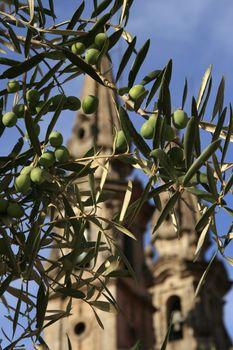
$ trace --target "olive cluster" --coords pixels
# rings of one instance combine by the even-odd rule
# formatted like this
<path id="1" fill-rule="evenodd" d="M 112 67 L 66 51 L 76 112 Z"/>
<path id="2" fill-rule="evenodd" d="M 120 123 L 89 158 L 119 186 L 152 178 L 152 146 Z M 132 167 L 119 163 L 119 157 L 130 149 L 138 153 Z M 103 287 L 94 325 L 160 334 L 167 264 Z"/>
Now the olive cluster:
<path id="1" fill-rule="evenodd" d="M 6 216 L 6 215 L 12 218 L 15 218 L 19 219 L 24 216 L 24 210 L 22 206 L 18 203 L 17 202 L 9 201 L 8 199 L 0 198 L 0 216 Z"/>
<path id="2" fill-rule="evenodd" d="M 53 151 L 47 150 L 43 152 L 38 161 L 37 164 L 24 167 L 21 171 L 19 176 L 15 180 L 14 186 L 16 191 L 25 194 L 31 189 L 33 183 L 39 185 L 43 183 L 46 179 L 46 174 L 45 169 L 47 170 L 55 165 L 56 160 L 59 163 L 64 163 L 69 160 L 70 156 L 68 149 L 63 145 L 62 146 L 63 141 L 63 137 L 61 133 L 57 131 L 52 131 L 49 136 L 49 140 L 50 144 L 55 150 Z"/>
<path id="3" fill-rule="evenodd" d="M 35 89 L 31 89 L 26 91 L 26 102 L 30 112 L 33 115 L 40 113 L 43 107 L 43 114 L 55 111 L 58 107 L 63 98 L 63 109 L 68 109 L 73 111 L 77 111 L 82 107 L 83 111 L 87 114 L 91 114 L 95 112 L 98 106 L 99 101 L 97 97 L 92 95 L 85 96 L 81 103 L 80 99 L 74 96 L 70 96 L 66 97 L 65 95 L 59 94 L 52 97 L 49 104 L 45 104 L 46 101 L 40 100 L 40 92 Z M 25 112 L 25 104 L 19 103 L 21 104 L 15 104 L 10 112 L 6 112 L 2 117 L 2 122 L 4 126 L 10 128 L 16 125 L 19 118 L 24 118 Z M 18 81 L 10 80 L 7 85 L 7 90 L 10 94 L 19 91 L 20 87 Z M 40 133 L 40 127 L 38 123 L 34 124 L 36 134 L 39 135 Z"/>
<path id="4" fill-rule="evenodd" d="M 100 62 L 101 58 L 103 55 L 108 49 L 108 45 L 109 41 L 108 36 L 104 33 L 100 33 L 95 36 L 94 42 L 90 47 L 86 48 L 86 47 L 82 42 L 78 42 L 74 43 L 71 47 L 71 51 L 76 55 L 83 55 L 85 52 L 85 59 L 87 63 L 92 65 L 96 65 Z"/>

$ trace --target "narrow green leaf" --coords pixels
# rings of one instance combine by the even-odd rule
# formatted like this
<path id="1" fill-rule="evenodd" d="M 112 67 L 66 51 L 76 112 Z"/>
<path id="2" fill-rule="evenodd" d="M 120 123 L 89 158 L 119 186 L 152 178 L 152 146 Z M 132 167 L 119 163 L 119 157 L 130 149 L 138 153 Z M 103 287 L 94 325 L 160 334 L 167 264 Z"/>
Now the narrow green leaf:
<path id="1" fill-rule="evenodd" d="M 218 197 L 217 182 L 214 176 L 214 172 L 210 165 L 208 163 L 207 166 L 207 172 L 208 184 L 210 191 L 217 200 Z"/>
<path id="2" fill-rule="evenodd" d="M 82 3 L 80 5 L 74 13 L 67 27 L 68 30 L 72 30 L 75 26 L 83 12 L 85 7 L 85 3 L 83 0 Z"/>
<path id="3" fill-rule="evenodd" d="M 173 323 L 173 314 L 171 314 L 168 327 L 165 337 L 161 346 L 160 350 L 166 350 L 169 339 L 170 334 L 172 325 Z"/>
<path id="4" fill-rule="evenodd" d="M 122 7 L 121 15 L 120 18 L 119 22 L 119 26 L 123 26 L 122 25 L 123 20 L 126 15 L 126 11 L 128 0 L 123 0 Z"/>
<path id="5" fill-rule="evenodd" d="M 169 158 L 165 151 L 162 151 L 164 150 L 158 148 L 151 151 L 150 155 L 153 157 L 155 157 L 161 167 L 162 166 L 168 173 L 168 174 L 172 173 L 171 168 L 171 166 Z"/>
<path id="6" fill-rule="evenodd" d="M 9 293 L 16 298 L 16 299 L 21 298 L 21 299 L 24 303 L 34 307 L 35 305 L 29 297 L 29 294 L 28 293 L 24 293 L 20 290 L 19 290 L 16 288 L 9 286 L 7 290 L 8 292 Z"/>
<path id="7" fill-rule="evenodd" d="M 113 0 L 104 0 L 101 2 L 100 3 L 92 13 L 91 16 L 91 18 L 97 17 L 100 14 L 109 6 L 112 1 Z"/>
<path id="8" fill-rule="evenodd" d="M 216 155 L 214 154 L 213 153 L 212 157 L 214 168 L 219 180 L 221 181 L 222 184 L 224 182 L 223 179 L 223 178 L 219 162 Z"/>
<path id="9" fill-rule="evenodd" d="M 26 38 L 24 46 L 24 52 L 25 58 L 28 58 L 30 52 L 31 46 L 31 41 L 33 34 L 33 33 L 30 27 L 28 27 L 27 32 Z"/>
<path id="10" fill-rule="evenodd" d="M 190 118 L 187 125 L 186 130 L 184 137 L 184 150 L 185 164 L 186 168 L 189 168 L 191 166 L 193 159 L 193 154 L 195 138 L 196 133 L 198 126 L 198 122 L 197 118 L 193 116 L 193 117 Z"/>
<path id="11" fill-rule="evenodd" d="M 196 289 L 195 294 L 195 296 L 196 298 L 199 293 L 201 288 L 205 281 L 207 275 L 210 269 L 210 268 L 214 261 L 217 255 L 218 250 L 216 250 L 216 251 L 212 257 L 210 261 L 201 278 Z"/>
<path id="12" fill-rule="evenodd" d="M 123 32 L 123 28 L 120 29 L 115 32 L 110 36 L 109 35 L 109 40 L 108 51 L 115 46 L 115 45 L 119 40 L 121 37 Z"/>
<path id="13" fill-rule="evenodd" d="M 187 78 L 185 78 L 185 82 L 183 91 L 182 100 L 181 109 L 184 109 L 185 104 L 187 96 L 188 89 L 188 85 Z"/>
<path id="14" fill-rule="evenodd" d="M 64 61 L 60 61 L 45 74 L 39 83 L 37 83 L 37 89 L 40 89 L 56 74 L 61 66 L 62 66 L 63 62 Z"/>
<path id="15" fill-rule="evenodd" d="M 76 289 L 61 287 L 60 287 L 56 289 L 57 292 L 67 297 L 70 297 L 78 299 L 83 299 L 85 298 L 85 294 L 81 291 Z"/>
<path id="16" fill-rule="evenodd" d="M 225 80 L 224 75 L 221 80 L 220 85 L 219 85 L 216 98 L 213 110 L 212 115 L 211 121 L 214 121 L 213 120 L 217 114 L 217 113 L 221 113 L 222 111 L 224 100 L 224 94 L 225 84 Z"/>
<path id="17" fill-rule="evenodd" d="M 56 16 L 54 11 L 54 7 L 53 0 L 49 0 L 49 5 L 50 9 L 53 19 L 56 19 Z"/>
<path id="18" fill-rule="evenodd" d="M 21 285 L 21 289 L 19 290 L 19 294 L 15 310 L 14 311 L 14 316 L 12 328 L 12 335 L 14 338 L 15 332 L 17 328 L 19 317 L 20 310 L 21 306 L 21 302 L 22 288 L 22 283 Z"/>
<path id="19" fill-rule="evenodd" d="M 76 243 L 78 247 L 80 246 L 83 240 L 83 235 L 81 231 L 81 227 L 80 223 L 78 219 L 73 219 L 75 220 L 70 220 L 70 222 L 73 228 L 75 237 Z M 66 216 L 69 217 L 74 217 L 76 216 L 74 211 L 69 202 L 65 197 L 66 196 L 63 196 L 63 200 L 65 211 Z"/>
<path id="20" fill-rule="evenodd" d="M 210 65 L 207 69 L 203 76 L 201 85 L 199 91 L 197 101 L 197 109 L 199 109 L 201 103 L 207 86 L 209 80 L 211 76 L 212 69 L 212 65 Z"/>
<path id="21" fill-rule="evenodd" d="M 148 39 L 139 51 L 135 59 L 132 67 L 129 73 L 128 82 L 128 87 L 132 87 L 136 78 L 137 75 L 146 57 L 147 53 L 149 49 L 150 44 L 150 40 Z"/>
<path id="22" fill-rule="evenodd" d="M 172 60 L 169 60 L 169 61 L 166 67 L 165 68 L 162 78 L 161 84 L 160 87 L 160 91 L 158 100 L 158 104 L 159 112 L 163 112 L 164 115 L 167 116 L 167 120 L 168 124 L 170 122 L 171 110 L 171 106 L 170 95 L 169 86 L 171 78 L 172 72 Z"/>
<path id="23" fill-rule="evenodd" d="M 0 77 L 0 79 L 6 79 L 14 78 L 30 70 L 41 62 L 44 58 L 44 54 L 38 54 L 28 59 L 23 62 L 16 65 L 11 68 L 10 68 L 3 72 L 3 73 Z"/>
<path id="24" fill-rule="evenodd" d="M 177 191 L 170 197 L 159 216 L 156 224 L 153 229 L 152 233 L 153 235 L 156 231 L 161 225 L 167 216 L 168 215 L 169 215 L 172 210 L 173 210 L 174 206 L 179 199 L 180 197 L 180 193 L 181 192 Z"/>
<path id="25" fill-rule="evenodd" d="M 224 191 L 224 195 L 226 195 L 232 187 L 233 185 L 233 171 L 225 186 Z"/>
<path id="26" fill-rule="evenodd" d="M 67 338 L 68 346 L 68 350 L 72 350 L 72 345 L 70 340 L 68 334 L 66 334 Z"/>
<path id="27" fill-rule="evenodd" d="M 18 272 L 18 268 L 15 256 L 11 247 L 11 242 L 9 237 L 8 236 L 6 231 L 0 226 L 0 232 L 3 238 L 4 242 L 5 249 L 8 260 L 9 259 L 8 263 L 11 267 L 14 273 L 16 273 Z"/>
<path id="28" fill-rule="evenodd" d="M 232 107 L 230 103 L 230 111 L 229 122 L 228 126 L 227 133 L 223 148 L 222 152 L 221 163 L 222 164 L 223 164 L 227 151 L 231 138 L 233 125 L 233 116 Z"/>
<path id="29" fill-rule="evenodd" d="M 36 325 L 39 330 L 41 330 L 43 326 L 45 315 L 48 303 L 48 292 L 47 294 L 43 283 L 42 281 L 39 287 L 37 295 L 36 308 L 36 317 L 37 325 Z"/>
<path id="30" fill-rule="evenodd" d="M 88 303 L 92 306 L 102 311 L 110 313 L 117 313 L 117 310 L 115 306 L 111 303 L 103 301 L 91 301 L 93 302 Z"/>
<path id="31" fill-rule="evenodd" d="M 205 114 L 205 111 L 207 106 L 211 91 L 212 85 L 212 78 L 211 76 L 208 83 L 208 87 L 206 95 L 204 100 L 203 101 L 201 109 L 199 113 L 199 119 L 202 119 Z"/>
<path id="32" fill-rule="evenodd" d="M 205 200 L 209 202 L 214 203 L 216 202 L 216 198 L 213 194 L 199 189 L 200 188 L 194 187 L 186 187 L 185 189 L 186 191 L 191 193 L 197 197 L 197 198 L 201 200 Z"/>
<path id="33" fill-rule="evenodd" d="M 18 0 L 14 0 L 15 12 L 17 13 L 19 8 L 19 4 Z"/>
<path id="34" fill-rule="evenodd" d="M 135 207 L 131 217 L 130 218 L 129 226 L 131 225 L 135 218 L 138 214 L 140 210 L 143 205 L 148 199 L 148 194 L 151 188 L 151 183 L 152 185 L 153 178 L 150 178 L 141 195 L 140 196 L 139 200 L 137 201 L 137 205 Z"/>
<path id="35" fill-rule="evenodd" d="M 20 63 L 19 61 L 4 57 L 0 57 L 0 63 L 1 65 L 14 66 L 18 64 L 20 64 Z"/>
<path id="36" fill-rule="evenodd" d="M 213 203 L 205 212 L 197 223 L 195 227 L 195 229 L 197 232 L 201 231 L 210 219 L 212 216 L 212 215 L 214 212 L 217 205 L 217 203 Z"/>
<path id="37" fill-rule="evenodd" d="M 93 174 L 89 174 L 88 176 L 88 180 L 89 186 L 91 193 L 91 197 L 94 205 L 96 208 L 96 193 L 95 182 L 95 178 Z"/>
<path id="38" fill-rule="evenodd" d="M 44 26 L 46 22 L 44 7 L 43 8 L 42 0 L 37 0 L 38 6 L 39 7 L 38 10 L 39 19 L 40 23 L 40 27 L 44 27 Z"/>
<path id="39" fill-rule="evenodd" d="M 108 220 L 108 219 L 101 217 L 101 220 L 109 224 L 111 228 L 112 227 L 113 227 L 119 231 L 135 240 L 137 240 L 137 239 L 134 234 L 125 227 L 123 225 L 116 223 L 118 222 Z"/>
<path id="40" fill-rule="evenodd" d="M 21 54 L 21 48 L 19 42 L 19 41 L 16 34 L 15 34 L 13 30 L 9 25 L 8 29 L 9 35 L 11 39 L 11 41 L 15 49 L 15 51 Z"/>
<path id="41" fill-rule="evenodd" d="M 123 221 L 127 210 L 131 199 L 133 187 L 133 184 L 131 180 L 129 180 L 127 186 L 125 195 L 124 200 L 122 205 L 121 210 L 119 221 L 121 222 Z"/>
<path id="42" fill-rule="evenodd" d="M 29 8 L 30 22 L 32 22 L 34 17 L 34 0 L 28 0 Z"/>
<path id="43" fill-rule="evenodd" d="M 216 140 L 208 146 L 205 149 L 201 154 L 194 162 L 188 170 L 185 176 L 183 181 L 183 185 L 185 186 L 201 166 L 204 165 L 205 161 L 218 149 L 221 143 L 221 140 Z"/>
<path id="44" fill-rule="evenodd" d="M 158 115 L 156 121 L 154 129 L 153 142 L 153 149 L 157 149 L 161 143 L 161 138 L 163 126 L 163 123 L 164 121 L 161 115 Z"/>
<path id="45" fill-rule="evenodd" d="M 93 40 L 93 38 L 98 32 L 103 30 L 104 25 L 106 25 L 106 24 L 111 17 L 111 13 L 106 13 L 99 19 L 97 21 L 93 27 L 92 27 L 87 36 L 88 40 L 91 41 Z"/>
<path id="46" fill-rule="evenodd" d="M 150 103 L 151 101 L 154 97 L 157 91 L 161 84 L 164 72 L 164 70 L 162 70 L 158 75 L 158 76 L 153 85 L 147 99 L 146 104 L 146 108 Z"/>
<path id="47" fill-rule="evenodd" d="M 233 217 L 233 209 L 232 209 L 228 207 L 223 207 L 223 208 L 229 215 Z"/>
<path id="48" fill-rule="evenodd" d="M 146 85 L 156 79 L 160 75 L 161 71 L 162 70 L 156 70 L 154 71 L 153 71 L 147 74 L 140 83 L 140 84 L 145 86 Z"/>
<path id="49" fill-rule="evenodd" d="M 94 315 L 96 319 L 96 320 L 100 327 L 104 330 L 104 326 L 103 323 L 102 323 L 100 318 L 93 307 L 92 306 L 93 313 L 94 311 Z"/>
<path id="50" fill-rule="evenodd" d="M 137 132 L 132 123 L 127 113 L 123 107 L 120 107 L 119 114 L 122 128 L 127 138 L 127 140 L 134 142 L 138 149 L 145 157 L 149 157 L 150 152 L 150 148 L 149 147 L 144 140 Z"/>
<path id="51" fill-rule="evenodd" d="M 211 221 L 211 219 L 209 219 L 207 223 L 203 228 L 198 240 L 197 246 L 195 252 L 195 260 L 197 259 L 203 246 L 206 239 L 206 237 L 208 233 Z"/>
<path id="52" fill-rule="evenodd" d="M 104 84 L 97 73 L 96 74 L 95 70 L 82 59 L 71 52 L 69 51 L 64 51 L 67 58 L 76 66 L 83 72 L 87 74 L 91 77 L 96 81 L 102 85 L 104 85 Z"/>
<path id="53" fill-rule="evenodd" d="M 212 142 L 217 139 L 218 139 L 221 133 L 225 120 L 227 109 L 227 107 L 225 107 L 218 120 L 212 140 Z"/>
<path id="54" fill-rule="evenodd" d="M 2 283 L 1 282 L 0 289 L 0 299 L 4 294 L 5 292 L 8 288 L 13 278 L 13 275 L 8 275 Z"/>
<path id="55" fill-rule="evenodd" d="M 62 96 L 59 103 L 51 120 L 47 129 L 45 139 L 45 143 L 49 142 L 48 141 L 49 136 L 52 131 L 53 130 L 56 123 L 59 117 L 65 103 L 65 99 L 64 96 Z"/>
<path id="56" fill-rule="evenodd" d="M 25 123 L 27 131 L 31 144 L 33 147 L 36 153 L 40 156 L 41 154 L 41 149 L 39 140 L 35 129 L 35 125 L 30 113 L 28 109 L 26 107 L 25 109 L 25 113 L 24 115 Z"/>
<path id="57" fill-rule="evenodd" d="M 135 48 L 136 41 L 136 37 L 134 37 L 132 41 L 129 45 L 125 52 L 119 65 L 119 67 L 116 76 L 116 82 L 118 81 L 128 62 Z"/>

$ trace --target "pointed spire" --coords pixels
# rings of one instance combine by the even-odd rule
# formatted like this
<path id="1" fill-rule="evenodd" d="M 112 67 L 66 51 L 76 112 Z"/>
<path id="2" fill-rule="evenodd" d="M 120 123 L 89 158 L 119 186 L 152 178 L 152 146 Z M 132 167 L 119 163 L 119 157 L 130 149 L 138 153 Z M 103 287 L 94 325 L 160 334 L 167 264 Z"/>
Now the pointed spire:
<path id="1" fill-rule="evenodd" d="M 119 128 L 119 120 L 116 112 L 117 100 L 115 93 L 112 90 L 105 87 L 93 80 L 90 76 L 86 75 L 85 78 L 81 95 L 81 99 L 88 95 L 95 95 L 99 100 L 99 105 L 97 111 L 91 115 L 86 115 L 82 110 L 78 111 L 73 130 L 72 135 L 68 143 L 68 147 L 72 156 L 76 158 L 83 156 L 93 145 L 93 141 L 98 148 L 103 148 L 103 150 L 111 150 L 114 136 L 114 127 Z M 101 63 L 101 73 L 108 81 L 112 81 L 111 64 L 107 57 L 103 57 Z"/>
<path id="2" fill-rule="evenodd" d="M 72 132 L 71 138 L 68 142 L 68 148 L 72 157 L 76 159 L 84 156 L 91 148 L 95 147 L 95 151 L 101 150 L 101 154 L 111 154 L 114 137 L 114 129 L 120 130 L 120 126 L 117 111 L 117 96 L 114 91 L 98 83 L 86 74 L 81 95 L 81 99 L 88 95 L 93 95 L 99 98 L 99 104 L 96 112 L 90 115 L 85 114 L 81 108 L 78 112 Z M 126 164 L 119 164 L 119 161 L 116 160 L 110 164 L 109 177 L 113 180 L 123 180 L 132 170 L 130 166 Z M 112 83 L 113 79 L 111 69 L 111 63 L 106 56 L 102 58 L 100 69 L 102 76 Z M 96 173 L 97 178 L 100 175 Z"/>

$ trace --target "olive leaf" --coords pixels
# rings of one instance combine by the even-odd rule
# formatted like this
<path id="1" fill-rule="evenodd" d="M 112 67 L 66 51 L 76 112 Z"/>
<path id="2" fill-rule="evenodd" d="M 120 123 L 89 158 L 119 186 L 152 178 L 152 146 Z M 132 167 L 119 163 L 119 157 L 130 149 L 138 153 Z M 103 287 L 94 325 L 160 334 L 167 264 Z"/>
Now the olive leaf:
<path id="1" fill-rule="evenodd" d="M 215 140 L 215 141 L 205 148 L 205 149 L 201 154 L 194 162 L 188 170 L 185 176 L 183 181 L 183 185 L 185 186 L 193 176 L 205 162 L 219 147 L 221 143 L 221 140 Z"/>

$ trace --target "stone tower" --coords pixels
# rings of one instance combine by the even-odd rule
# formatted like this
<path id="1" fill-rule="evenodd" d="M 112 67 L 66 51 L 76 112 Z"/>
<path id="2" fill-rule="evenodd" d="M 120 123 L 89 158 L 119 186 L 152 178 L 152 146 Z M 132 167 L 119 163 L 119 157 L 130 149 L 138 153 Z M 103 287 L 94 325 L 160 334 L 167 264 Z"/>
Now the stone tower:
<path id="1" fill-rule="evenodd" d="M 148 271 L 145 263 L 143 243 L 143 238 L 146 226 L 153 213 L 152 207 L 147 203 L 131 228 L 130 228 L 137 238 L 136 242 L 123 234 L 118 234 L 117 241 L 136 273 L 138 283 L 132 279 L 126 278 L 112 279 L 108 287 L 123 312 L 112 314 L 96 310 L 105 330 L 100 329 L 93 312 L 87 303 L 73 299 L 72 310 L 72 315 L 56 323 L 45 332 L 46 343 L 54 350 L 67 350 L 67 333 L 71 341 L 73 350 L 120 350 L 129 349 L 140 339 L 143 345 L 143 350 L 152 350 L 154 346 L 154 332 L 152 326 L 152 315 L 154 311 L 150 295 L 147 288 L 147 281 Z M 114 134 L 114 128 L 119 129 L 119 123 L 116 111 L 116 97 L 113 92 L 97 83 L 90 76 L 85 77 L 81 98 L 87 95 L 96 95 L 99 99 L 99 107 L 93 115 L 85 115 L 82 111 L 78 112 L 68 145 L 71 155 L 76 159 L 82 157 L 91 149 L 99 150 L 101 155 L 111 154 Z M 98 209 L 103 217 L 110 218 L 120 209 L 127 185 L 126 177 L 130 174 L 131 169 L 127 165 L 122 167 L 115 161 L 110 163 L 108 176 L 103 188 L 114 192 L 113 197 Z M 112 81 L 110 62 L 104 57 L 101 67 L 101 72 L 106 79 Z M 49 309 L 65 309 L 67 301 L 61 298 L 50 300 Z M 142 189 L 139 181 L 133 181 L 133 194 L 134 200 L 140 196 Z M 88 229 L 88 240 L 97 240 L 96 229 L 90 225 Z M 101 176 L 101 166 L 99 171 L 95 173 L 95 180 L 97 184 Z M 104 261 L 104 256 L 100 255 L 99 259 Z M 103 159 L 98 159 L 99 163 Z"/>
<path id="2" fill-rule="evenodd" d="M 175 208 L 175 213 L 179 223 L 179 233 L 180 239 L 178 239 L 173 227 L 172 218 L 168 215 L 165 221 L 158 230 L 155 244 L 159 257 L 153 267 L 154 284 L 151 290 L 153 297 L 153 303 L 157 310 L 154 315 L 154 324 L 156 343 L 155 349 L 159 350 L 167 331 L 172 316 L 173 321 L 170 330 L 170 335 L 167 350 L 229 350 L 231 344 L 223 323 L 223 297 L 229 289 L 231 285 L 227 277 L 226 271 L 222 263 L 216 259 L 211 268 L 207 278 L 207 283 L 203 285 L 198 296 L 195 299 L 195 290 L 201 277 L 207 266 L 202 255 L 196 262 L 193 262 L 198 236 L 195 230 L 195 225 L 199 217 L 199 213 L 196 199 L 191 195 L 186 193 L 182 195 L 181 199 Z M 161 201 L 165 204 L 168 198 L 166 194 L 161 195 Z M 153 222 L 157 221 L 159 212 L 155 211 Z"/>

